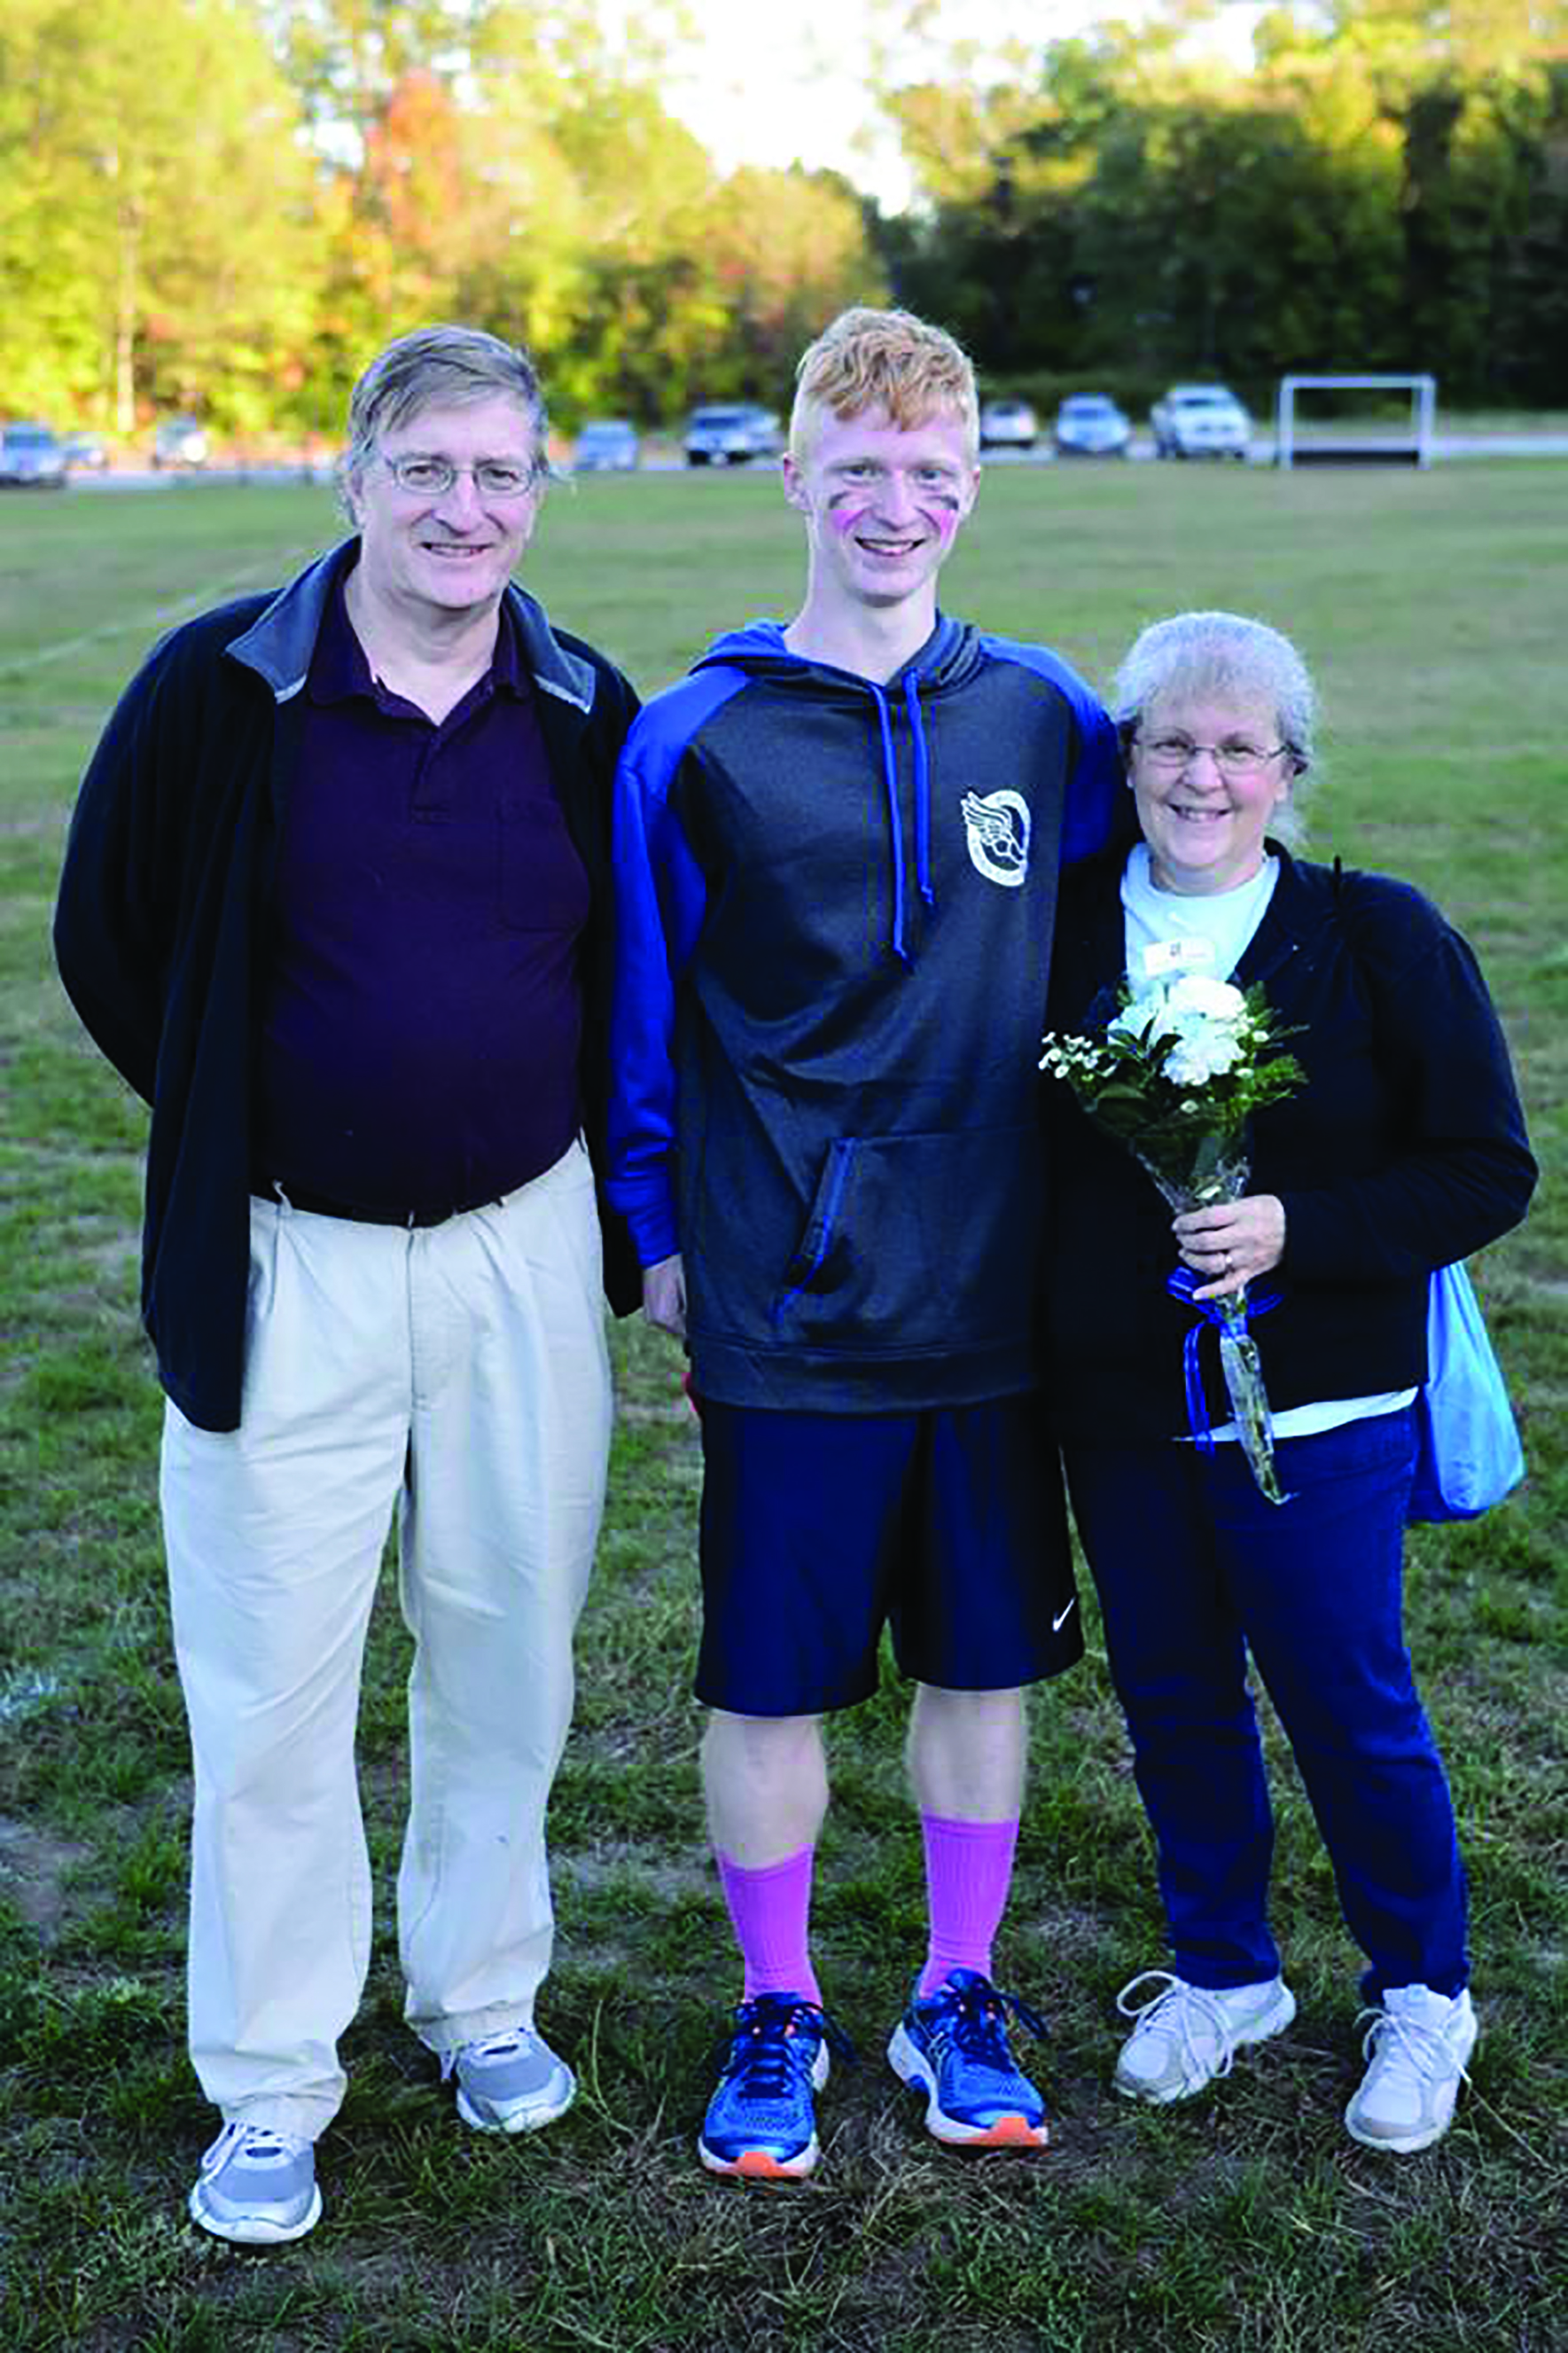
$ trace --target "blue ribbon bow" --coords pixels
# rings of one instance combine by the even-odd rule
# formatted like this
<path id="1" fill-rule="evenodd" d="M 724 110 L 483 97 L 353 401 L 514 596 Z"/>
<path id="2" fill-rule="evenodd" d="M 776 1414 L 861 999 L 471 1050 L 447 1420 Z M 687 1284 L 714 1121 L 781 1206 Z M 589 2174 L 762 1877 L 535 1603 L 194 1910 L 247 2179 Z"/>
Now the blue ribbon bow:
<path id="1" fill-rule="evenodd" d="M 1199 1301 L 1193 1295 L 1198 1280 L 1191 1269 L 1179 1264 L 1165 1280 L 1168 1293 L 1196 1314 L 1201 1320 L 1188 1330 L 1184 1345 L 1184 1370 L 1189 1424 L 1194 1439 L 1203 1451 L 1213 1453 L 1215 1446 L 1199 1366 L 1199 1350 L 1205 1324 L 1222 1331 L 1237 1331 L 1237 1315 L 1213 1301 Z M 1262 1315 L 1279 1304 L 1282 1293 L 1268 1293 L 1258 1296 L 1248 1295 L 1239 1314 L 1239 1328 L 1244 1332 L 1252 1318 Z"/>

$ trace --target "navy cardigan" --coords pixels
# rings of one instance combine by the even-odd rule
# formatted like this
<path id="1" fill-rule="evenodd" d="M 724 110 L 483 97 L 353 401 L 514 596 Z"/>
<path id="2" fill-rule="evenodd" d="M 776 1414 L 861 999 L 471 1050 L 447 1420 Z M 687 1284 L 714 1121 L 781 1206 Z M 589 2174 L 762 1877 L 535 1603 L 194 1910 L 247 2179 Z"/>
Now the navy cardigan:
<path id="1" fill-rule="evenodd" d="M 1260 982 L 1306 1074 L 1306 1087 L 1256 1115 L 1248 1190 L 1279 1197 L 1288 1221 L 1284 1260 L 1254 1287 L 1280 1300 L 1252 1324 L 1273 1408 L 1407 1388 L 1426 1377 L 1426 1300 L 1431 1269 L 1465 1257 L 1521 1221 L 1537 1176 L 1503 1037 L 1472 952 L 1432 903 L 1407 883 L 1293 860 L 1271 842 L 1282 868 L 1268 912 L 1233 976 L 1242 987 Z M 1125 1148 L 1094 1127 L 1064 1082 L 1045 1080 L 1052 1195 L 1044 1314 L 1049 1392 L 1058 1429 L 1070 1439 L 1139 1440 L 1187 1432 L 1182 1348 L 1194 1314 L 1166 1293 L 1165 1279 L 1177 1262 L 1169 1208 Z M 1064 876 L 1058 913 L 1049 1027 L 1078 1032 L 1099 992 L 1121 981 L 1125 955 L 1120 857 L 1099 857 Z M 1214 1422 L 1229 1416 L 1212 1337 L 1199 1352 Z"/>

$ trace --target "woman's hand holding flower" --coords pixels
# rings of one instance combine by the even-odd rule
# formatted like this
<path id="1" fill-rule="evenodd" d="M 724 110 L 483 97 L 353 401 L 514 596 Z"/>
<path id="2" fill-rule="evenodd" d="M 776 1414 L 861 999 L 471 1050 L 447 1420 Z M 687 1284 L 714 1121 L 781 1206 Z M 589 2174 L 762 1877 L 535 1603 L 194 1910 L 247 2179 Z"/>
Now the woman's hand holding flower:
<path id="1" fill-rule="evenodd" d="M 1172 1221 L 1182 1261 L 1203 1281 L 1193 1295 L 1197 1302 L 1222 1296 L 1263 1275 L 1279 1263 L 1285 1249 L 1286 1216 L 1280 1198 L 1267 1193 L 1185 1211 Z"/>

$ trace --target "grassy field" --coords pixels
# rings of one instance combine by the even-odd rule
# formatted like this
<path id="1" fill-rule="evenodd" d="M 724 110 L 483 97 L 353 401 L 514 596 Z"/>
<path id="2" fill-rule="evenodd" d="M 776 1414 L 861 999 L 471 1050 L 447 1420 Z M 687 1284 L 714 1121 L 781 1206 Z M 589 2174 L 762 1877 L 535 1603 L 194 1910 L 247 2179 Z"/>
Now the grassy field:
<path id="1" fill-rule="evenodd" d="M 921 1942 L 922 1884 L 899 1755 L 903 1698 L 894 1683 L 832 1735 L 838 1799 L 821 1852 L 817 1928 L 826 1990 L 863 2052 L 823 2099 L 821 2172 L 798 2191 L 737 2190 L 701 2175 L 691 2147 L 735 1970 L 700 1824 L 690 1668 L 697 1452 L 669 1353 L 637 1329 L 616 1334 L 620 1406 L 610 1514 L 582 1643 L 582 1701 L 552 1818 L 561 1933 L 541 2021 L 579 2067 L 582 2097 L 561 2126 L 516 2145 L 463 2134 L 401 2018 L 388 1896 L 403 1799 L 404 1636 L 388 1592 L 374 1627 L 360 1753 L 381 1897 L 371 1986 L 345 2048 L 353 2088 L 321 2156 L 327 2222 L 299 2248 L 252 2258 L 206 2240 L 184 2220 L 184 2193 L 212 2126 L 182 2053 L 182 1967 L 188 1759 L 165 1620 L 153 1484 L 160 1403 L 133 1312 L 142 1114 L 82 1040 L 51 973 L 47 920 L 74 782 L 111 699 L 151 640 L 175 617 L 282 573 L 334 531 L 323 492 L 252 488 L 0 502 L 0 2342 L 12 2353 L 1547 2353 L 1568 2345 L 1561 2230 L 1568 2201 L 1568 1457 L 1564 1446 L 1568 1024 L 1562 676 L 1568 467 L 1523 462 L 1375 475 L 997 469 L 946 579 L 950 607 L 1060 648 L 1098 679 L 1145 618 L 1214 602 L 1262 614 L 1295 634 L 1318 669 L 1329 719 L 1315 849 L 1406 874 L 1436 894 L 1479 947 L 1511 1037 L 1546 1180 L 1531 1224 L 1485 1256 L 1479 1281 L 1516 1393 L 1532 1468 L 1526 1490 L 1484 1523 L 1411 1538 L 1411 1635 L 1452 1773 L 1472 1876 L 1480 2047 L 1454 2132 L 1426 2157 L 1383 2159 L 1348 2142 L 1339 2115 L 1356 2074 L 1356 1966 L 1299 1787 L 1280 1762 L 1277 1924 L 1302 2009 L 1293 2031 L 1194 2106 L 1148 2112 L 1110 2096 L 1116 1987 L 1162 1954 L 1147 1846 L 1101 1652 L 1037 1698 L 1033 1787 L 997 1972 L 1045 2011 L 1056 2143 L 1041 2158 L 952 2159 L 926 2140 L 879 2055 Z M 527 575 L 552 608 L 656 687 L 726 623 L 789 607 L 799 579 L 797 530 L 766 477 L 593 479 L 552 499 Z"/>

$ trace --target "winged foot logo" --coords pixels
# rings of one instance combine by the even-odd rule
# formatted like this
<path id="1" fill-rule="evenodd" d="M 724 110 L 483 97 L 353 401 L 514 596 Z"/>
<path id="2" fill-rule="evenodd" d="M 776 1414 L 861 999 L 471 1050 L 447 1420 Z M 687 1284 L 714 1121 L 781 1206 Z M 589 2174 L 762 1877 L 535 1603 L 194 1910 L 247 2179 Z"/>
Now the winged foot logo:
<path id="1" fill-rule="evenodd" d="M 1021 888 L 1026 875 L 1030 836 L 1030 813 L 1025 799 L 1013 790 L 1002 789 L 982 797 L 972 792 L 964 794 L 961 805 L 970 860 L 983 878 L 1004 888 Z"/>

